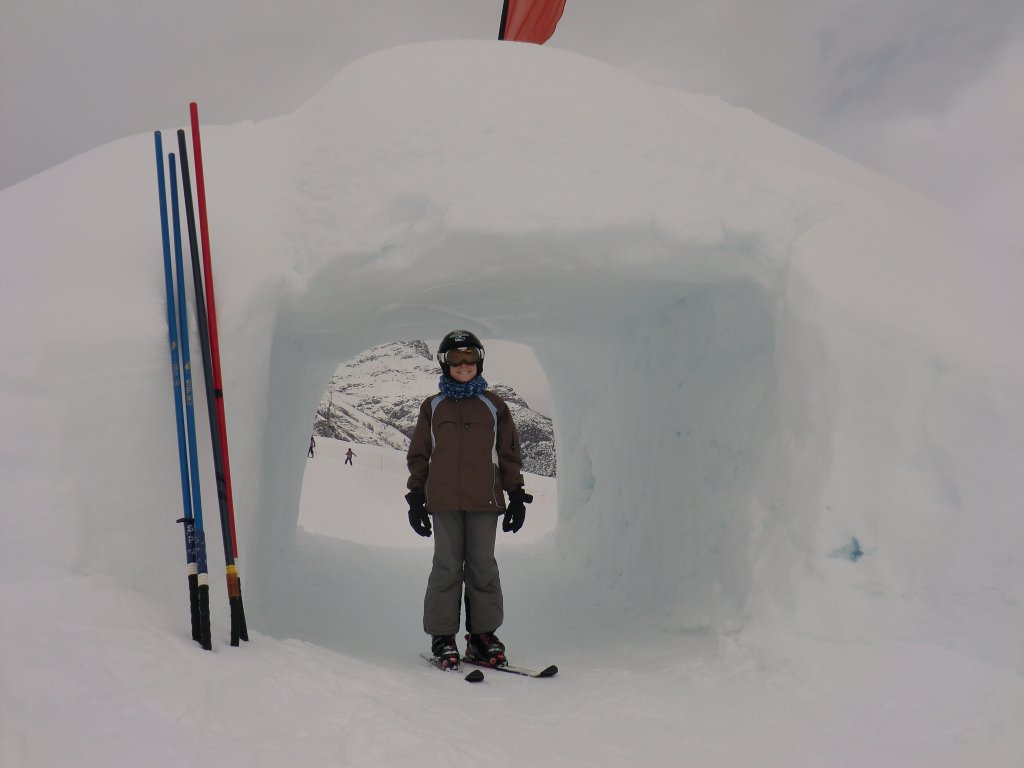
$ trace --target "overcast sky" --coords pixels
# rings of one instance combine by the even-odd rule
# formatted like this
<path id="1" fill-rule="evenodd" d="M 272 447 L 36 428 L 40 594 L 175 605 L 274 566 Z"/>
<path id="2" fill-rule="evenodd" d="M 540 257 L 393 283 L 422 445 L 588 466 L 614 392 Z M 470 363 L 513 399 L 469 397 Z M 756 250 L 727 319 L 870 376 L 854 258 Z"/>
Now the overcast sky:
<path id="1" fill-rule="evenodd" d="M 1024 242 L 1024 0 L 567 0 L 565 15 L 549 45 L 577 51 L 621 67 L 655 83 L 721 96 L 921 191 L 1017 245 Z M 0 187 L 4 187 L 94 147 L 125 136 L 184 124 L 189 100 L 199 101 L 205 123 L 226 123 L 270 117 L 293 110 L 349 62 L 374 50 L 419 40 L 496 37 L 502 0 L 179 0 L 175 3 L 125 0 L 0 0 Z"/>

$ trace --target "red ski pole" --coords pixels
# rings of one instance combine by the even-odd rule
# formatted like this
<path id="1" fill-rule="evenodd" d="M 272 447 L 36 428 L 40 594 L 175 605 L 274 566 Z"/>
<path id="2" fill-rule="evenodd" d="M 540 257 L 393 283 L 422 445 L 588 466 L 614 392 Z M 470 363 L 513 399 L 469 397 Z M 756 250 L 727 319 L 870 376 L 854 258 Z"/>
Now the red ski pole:
<path id="1" fill-rule="evenodd" d="M 238 550 L 229 457 L 221 367 L 219 351 L 219 341 L 212 271 L 212 264 L 202 156 L 197 103 L 192 101 L 189 106 L 196 182 L 196 191 L 208 318 L 209 334 L 217 415 L 220 437 L 231 544 L 237 569 Z M 241 639 L 248 640 L 243 618 L 241 630 Z M 238 585 L 240 596 L 240 579 Z"/>

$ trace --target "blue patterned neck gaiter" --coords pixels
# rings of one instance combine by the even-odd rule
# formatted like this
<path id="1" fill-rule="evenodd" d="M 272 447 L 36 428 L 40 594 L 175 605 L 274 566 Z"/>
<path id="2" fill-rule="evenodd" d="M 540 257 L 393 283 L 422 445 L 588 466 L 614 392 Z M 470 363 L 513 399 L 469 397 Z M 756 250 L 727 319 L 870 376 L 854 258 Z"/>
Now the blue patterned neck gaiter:
<path id="1" fill-rule="evenodd" d="M 439 380 L 439 391 L 448 397 L 455 399 L 463 399 L 475 396 L 483 392 L 488 388 L 488 384 L 482 375 L 479 375 L 469 382 L 465 383 L 458 382 L 447 376 L 442 375 Z"/>

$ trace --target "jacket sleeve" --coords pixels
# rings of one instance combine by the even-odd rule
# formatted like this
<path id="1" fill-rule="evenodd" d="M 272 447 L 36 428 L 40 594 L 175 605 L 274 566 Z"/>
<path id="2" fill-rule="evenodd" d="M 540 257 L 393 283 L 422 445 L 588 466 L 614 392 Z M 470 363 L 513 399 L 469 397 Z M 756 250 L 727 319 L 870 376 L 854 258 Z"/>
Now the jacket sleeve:
<path id="1" fill-rule="evenodd" d="M 517 430 L 509 408 L 505 403 L 499 410 L 497 450 L 503 490 L 507 492 L 523 485 L 521 448 Z"/>
<path id="2" fill-rule="evenodd" d="M 429 464 L 432 447 L 430 415 L 430 403 L 429 399 L 422 403 L 417 421 L 407 454 L 407 464 L 410 475 L 406 487 L 411 491 L 425 495 L 425 490 L 429 469 Z"/>

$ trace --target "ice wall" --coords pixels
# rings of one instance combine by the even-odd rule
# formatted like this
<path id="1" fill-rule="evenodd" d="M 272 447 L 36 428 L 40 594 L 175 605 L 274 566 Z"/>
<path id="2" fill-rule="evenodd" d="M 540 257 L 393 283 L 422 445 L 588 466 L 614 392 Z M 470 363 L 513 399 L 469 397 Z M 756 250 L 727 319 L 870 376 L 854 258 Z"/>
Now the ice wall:
<path id="1" fill-rule="evenodd" d="M 532 345 L 552 384 L 560 464 L 559 550 L 571 567 L 584 568 L 630 609 L 674 628 L 727 629 L 776 618 L 817 631 L 904 638 L 941 629 L 969 650 L 1006 662 L 1023 636 L 1020 492 L 1011 479 L 1024 457 L 1020 313 L 1013 291 L 1024 275 L 1011 254 L 938 208 L 838 157 L 711 98 L 662 91 L 584 57 L 532 46 L 466 42 L 417 45 L 379 53 L 352 65 L 295 114 L 264 124 L 205 129 L 204 146 L 246 604 L 257 629 L 292 550 L 310 415 L 336 363 L 380 342 L 433 335 L 458 325 Z M 5 287 L 4 389 L 13 435 L 42 442 L 54 456 L 28 459 L 11 444 L 3 454 L 25 470 L 4 478 L 29 500 L 32 480 L 58 473 L 41 514 L 52 516 L 55 550 L 82 571 L 109 572 L 140 584 L 175 571 L 177 486 L 151 149 L 145 136 L 105 147 L 0 194 L 3 231 L 31 255 L 18 288 Z M 68 325 L 49 311 L 26 340 L 10 330 L 32 300 L 80 321 Z M 168 436 L 158 456 L 134 450 L 139 430 Z M 48 200 L 68 227 L 47 228 L 29 212 Z M 111 197 L 88 197 L 88 189 L 117 169 Z M 906 602 L 924 606 L 928 627 L 907 622 Z M 855 537 L 864 549 L 859 561 L 842 556 Z M 381 511 L 401 515 L 401 488 Z"/>

